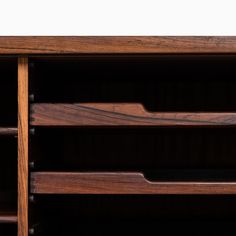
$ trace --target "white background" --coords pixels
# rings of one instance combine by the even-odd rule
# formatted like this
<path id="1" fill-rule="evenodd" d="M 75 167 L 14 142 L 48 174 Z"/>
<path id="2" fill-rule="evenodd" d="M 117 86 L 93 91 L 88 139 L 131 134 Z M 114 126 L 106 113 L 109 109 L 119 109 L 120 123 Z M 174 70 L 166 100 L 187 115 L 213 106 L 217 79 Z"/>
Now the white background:
<path id="1" fill-rule="evenodd" d="M 0 0 L 0 35 L 236 35 L 236 0 Z"/>

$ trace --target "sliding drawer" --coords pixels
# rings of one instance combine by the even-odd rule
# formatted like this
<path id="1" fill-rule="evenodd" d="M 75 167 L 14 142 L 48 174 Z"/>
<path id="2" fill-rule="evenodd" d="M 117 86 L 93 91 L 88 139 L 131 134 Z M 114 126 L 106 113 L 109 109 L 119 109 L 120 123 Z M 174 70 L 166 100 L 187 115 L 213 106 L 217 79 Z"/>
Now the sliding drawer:
<path id="1" fill-rule="evenodd" d="M 93 55 L 71 58 L 37 58 L 31 59 L 30 79 L 31 95 L 33 101 L 30 112 L 31 120 L 31 125 L 38 126 L 211 126 L 236 125 L 236 97 L 235 93 L 236 83 L 234 79 L 236 62 L 236 55 L 213 55 L 171 56 L 164 55 L 130 56 L 108 55 L 100 56 Z"/>
<path id="2" fill-rule="evenodd" d="M 119 196 L 112 195 L 88 196 L 53 196 L 45 195 L 35 197 L 34 212 L 38 219 L 31 224 L 36 234 L 45 236 L 50 235 L 65 235 L 69 234 L 84 235 L 94 235 L 95 230 L 97 235 L 121 235 L 125 234 L 146 235 L 151 235 L 154 231 L 161 235 L 189 235 L 194 228 L 194 235 L 231 235 L 227 233 L 234 229 L 235 216 L 236 212 L 234 197 L 230 196 L 142 196 L 131 196 L 127 195 Z"/>

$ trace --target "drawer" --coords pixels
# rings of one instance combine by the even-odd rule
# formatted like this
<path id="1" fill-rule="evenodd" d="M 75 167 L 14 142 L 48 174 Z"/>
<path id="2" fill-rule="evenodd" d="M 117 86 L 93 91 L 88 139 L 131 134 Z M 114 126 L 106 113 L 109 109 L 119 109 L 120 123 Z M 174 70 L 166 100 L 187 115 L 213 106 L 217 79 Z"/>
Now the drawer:
<path id="1" fill-rule="evenodd" d="M 120 56 L 116 55 L 98 56 L 83 56 L 74 58 L 70 57 L 66 58 L 31 59 L 30 80 L 30 85 L 33 101 L 30 107 L 31 125 L 36 126 L 219 126 L 226 125 L 235 126 L 236 122 L 236 99 L 235 95 L 236 83 L 234 79 L 236 60 L 236 56 L 232 55 L 225 56 L 221 55 L 215 56 L 170 56 L 164 55 L 160 56 Z"/>

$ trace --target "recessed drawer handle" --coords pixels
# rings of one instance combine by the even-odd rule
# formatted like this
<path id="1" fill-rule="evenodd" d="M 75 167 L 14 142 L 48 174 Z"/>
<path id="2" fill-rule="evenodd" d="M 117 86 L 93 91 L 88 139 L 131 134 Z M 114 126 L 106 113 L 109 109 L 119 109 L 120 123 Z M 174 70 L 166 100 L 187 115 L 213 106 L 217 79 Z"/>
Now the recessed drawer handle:
<path id="1" fill-rule="evenodd" d="M 222 126 L 227 125 L 236 126 L 236 113 L 228 113 L 218 112 L 220 113 L 206 112 L 149 112 L 139 103 L 80 103 L 74 104 L 56 103 L 36 103 L 31 105 L 31 125 L 38 126 Z"/>
<path id="2" fill-rule="evenodd" d="M 144 175 L 142 173 L 110 172 L 92 172 L 88 173 L 74 172 L 33 172 L 31 175 L 31 192 L 37 194 L 236 194 L 236 182 L 167 182 L 169 181 L 161 182 L 151 182 L 145 179 Z"/>

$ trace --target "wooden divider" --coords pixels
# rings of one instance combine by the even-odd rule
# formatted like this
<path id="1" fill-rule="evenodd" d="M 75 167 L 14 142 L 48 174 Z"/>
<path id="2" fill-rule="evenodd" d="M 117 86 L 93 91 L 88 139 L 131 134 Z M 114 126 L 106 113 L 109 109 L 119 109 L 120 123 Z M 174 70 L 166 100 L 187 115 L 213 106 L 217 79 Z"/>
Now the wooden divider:
<path id="1" fill-rule="evenodd" d="M 31 192 L 35 194 L 209 194 L 236 194 L 236 182 L 212 182 L 206 181 L 202 182 L 198 181 L 158 181 L 151 182 L 146 179 L 142 173 L 130 172 L 102 172 L 98 173 L 94 172 L 88 172 L 84 173 L 78 172 L 33 172 L 31 175 Z"/>
<path id="2" fill-rule="evenodd" d="M 31 105 L 31 125 L 40 126 L 236 126 L 236 113 L 230 112 L 226 113 L 220 112 L 211 113 L 207 112 L 148 112 L 140 103 L 87 103 L 69 104 L 57 103 L 58 104 L 50 103 L 37 103 Z"/>
<path id="3" fill-rule="evenodd" d="M 18 137 L 18 236 L 28 236 L 28 57 L 20 57 L 18 60 L 18 132 L 19 130 Z"/>

